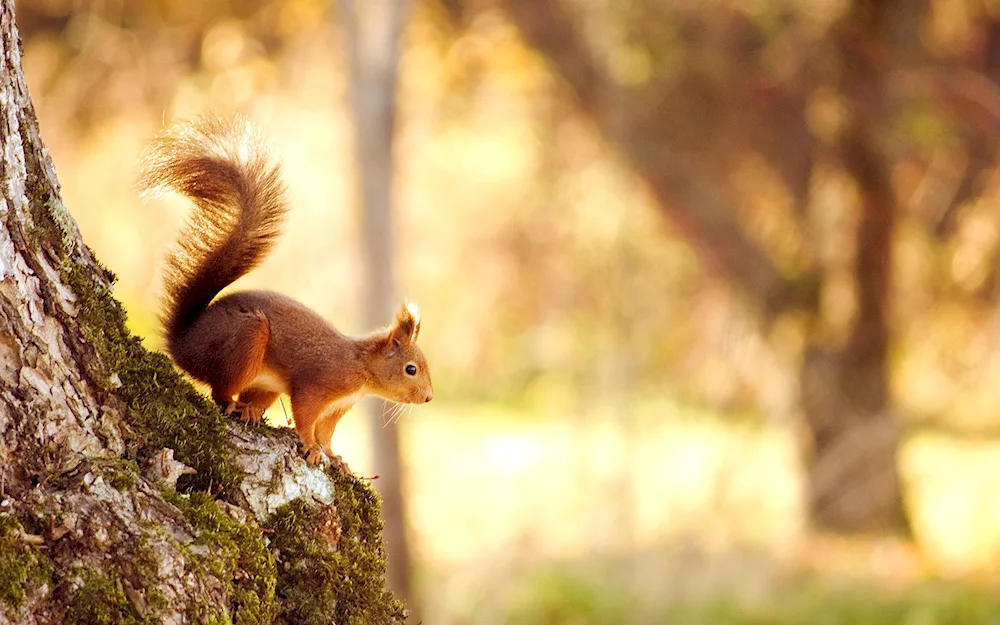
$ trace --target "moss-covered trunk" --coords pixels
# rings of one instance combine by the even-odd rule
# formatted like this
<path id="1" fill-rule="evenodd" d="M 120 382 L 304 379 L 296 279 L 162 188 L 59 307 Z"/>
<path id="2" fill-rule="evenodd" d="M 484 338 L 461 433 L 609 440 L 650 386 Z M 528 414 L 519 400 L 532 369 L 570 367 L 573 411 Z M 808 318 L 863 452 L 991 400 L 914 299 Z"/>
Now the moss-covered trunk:
<path id="1" fill-rule="evenodd" d="M 148 352 L 126 331 L 124 311 L 111 295 L 112 275 L 98 264 L 60 199 L 54 168 L 42 143 L 22 72 L 12 0 L 0 0 L 0 415 L 0 623 L 402 623 L 403 606 L 386 591 L 377 499 L 366 484 L 330 469 L 309 468 L 299 456 L 293 433 L 244 426 L 226 419 L 178 374 L 163 355 Z"/>

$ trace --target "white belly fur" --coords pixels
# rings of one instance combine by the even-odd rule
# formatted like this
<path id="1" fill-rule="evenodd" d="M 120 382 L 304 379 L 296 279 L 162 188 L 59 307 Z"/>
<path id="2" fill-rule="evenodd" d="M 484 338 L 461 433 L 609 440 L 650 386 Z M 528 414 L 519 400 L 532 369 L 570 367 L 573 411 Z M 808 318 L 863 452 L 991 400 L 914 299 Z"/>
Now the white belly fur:
<path id="1" fill-rule="evenodd" d="M 351 408 L 355 403 L 368 394 L 366 388 L 362 387 L 361 389 L 350 395 L 338 399 L 332 402 L 322 411 L 321 415 L 325 416 L 339 410 L 343 410 L 345 411 Z"/>
<path id="2" fill-rule="evenodd" d="M 274 372 L 267 369 L 263 370 L 254 378 L 249 387 L 263 389 L 282 394 L 289 395 L 290 391 L 284 379 Z M 362 388 L 348 396 L 340 398 L 327 405 L 321 413 L 321 417 L 342 409 L 346 410 L 351 408 L 355 403 L 368 394 L 368 390 L 362 386 Z"/>
<path id="3" fill-rule="evenodd" d="M 254 378 L 249 387 L 254 388 L 258 388 L 288 395 L 289 390 L 284 379 L 272 371 L 264 369 Z"/>

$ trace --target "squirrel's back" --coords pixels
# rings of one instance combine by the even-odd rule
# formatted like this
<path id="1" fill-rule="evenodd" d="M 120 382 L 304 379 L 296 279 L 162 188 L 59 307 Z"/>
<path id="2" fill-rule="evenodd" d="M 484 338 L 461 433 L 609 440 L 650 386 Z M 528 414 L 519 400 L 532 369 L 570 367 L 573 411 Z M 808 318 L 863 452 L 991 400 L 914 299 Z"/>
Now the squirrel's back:
<path id="1" fill-rule="evenodd" d="M 148 190 L 171 189 L 189 198 L 195 206 L 174 250 L 168 253 L 165 274 L 165 291 L 162 320 L 168 347 L 172 352 L 175 344 L 221 290 L 251 270 L 269 253 L 278 237 L 287 206 L 279 165 L 271 158 L 259 133 L 246 118 L 203 117 L 170 130 L 156 139 L 144 156 L 139 185 Z"/>

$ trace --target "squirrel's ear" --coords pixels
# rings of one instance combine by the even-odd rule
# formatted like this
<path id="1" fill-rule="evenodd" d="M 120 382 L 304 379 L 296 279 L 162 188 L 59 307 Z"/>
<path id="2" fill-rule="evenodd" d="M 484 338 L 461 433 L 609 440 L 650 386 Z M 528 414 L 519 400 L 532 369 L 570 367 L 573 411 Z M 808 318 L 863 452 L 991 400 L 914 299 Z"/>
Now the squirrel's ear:
<path id="1" fill-rule="evenodd" d="M 391 341 L 394 346 L 410 346 L 416 342 L 420 327 L 420 316 L 419 311 L 416 305 L 412 303 L 405 303 L 397 316 L 395 324 L 390 334 Z"/>

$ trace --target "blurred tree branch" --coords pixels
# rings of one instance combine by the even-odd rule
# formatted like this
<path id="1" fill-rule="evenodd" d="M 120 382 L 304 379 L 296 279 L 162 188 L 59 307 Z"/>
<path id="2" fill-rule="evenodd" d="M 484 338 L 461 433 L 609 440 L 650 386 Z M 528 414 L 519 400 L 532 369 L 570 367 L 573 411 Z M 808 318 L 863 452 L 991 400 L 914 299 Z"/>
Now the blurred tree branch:
<path id="1" fill-rule="evenodd" d="M 596 60 L 580 33 L 572 15 L 557 0 L 502 0 L 502 4 L 529 44 L 547 57 L 556 72 L 565 82 L 581 107 L 647 184 L 672 222 L 681 229 L 699 249 L 709 265 L 735 283 L 752 298 L 761 303 L 769 316 L 791 308 L 815 306 L 818 295 L 818 283 L 813 276 L 795 279 L 783 275 L 756 242 L 746 236 L 738 222 L 732 202 L 698 170 L 697 160 L 674 146 L 668 112 L 663 106 L 671 96 L 684 96 L 655 83 L 638 93 L 619 87 Z M 810 162 L 797 157 L 809 152 L 790 142 L 784 146 L 789 155 L 786 162 Z M 780 103 L 802 118 L 802 103 L 785 97 Z M 618 114 L 623 108 L 629 115 Z"/>

